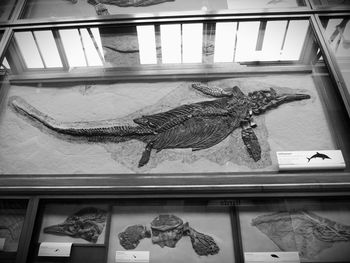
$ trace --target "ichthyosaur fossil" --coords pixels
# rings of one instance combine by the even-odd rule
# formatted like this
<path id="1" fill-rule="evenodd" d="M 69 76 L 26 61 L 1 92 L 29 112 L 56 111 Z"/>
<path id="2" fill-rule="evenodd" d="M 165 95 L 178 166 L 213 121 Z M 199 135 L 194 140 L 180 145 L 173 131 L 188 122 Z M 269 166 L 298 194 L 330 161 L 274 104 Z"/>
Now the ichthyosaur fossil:
<path id="1" fill-rule="evenodd" d="M 315 153 L 317 154 L 315 154 L 310 157 L 306 157 L 308 160 L 309 163 L 311 159 L 317 158 L 321 158 L 322 160 L 327 159 L 331 159 L 330 157 L 325 154 L 324 154 L 317 152 Z"/>
<path id="2" fill-rule="evenodd" d="M 214 255 L 219 253 L 220 249 L 215 241 L 211 236 L 201 233 L 190 227 L 188 222 L 184 224 L 182 219 L 172 214 L 161 214 L 154 219 L 151 223 L 150 231 L 146 226 L 140 225 L 135 225 L 129 226 L 122 232 L 118 234 L 119 241 L 122 247 L 127 250 L 135 249 L 143 238 L 151 238 L 153 244 L 158 244 L 161 248 L 166 247 L 175 248 L 178 241 L 184 236 L 190 237 L 193 249 L 200 256 Z"/>
<path id="3" fill-rule="evenodd" d="M 102 232 L 106 222 L 107 215 L 106 211 L 98 208 L 92 207 L 87 207 L 82 209 L 70 216 L 62 223 L 55 225 L 49 226 L 44 228 L 44 233 L 52 234 L 57 235 L 63 235 L 70 236 L 76 238 L 81 238 L 86 240 L 90 242 L 96 243 L 99 236 Z"/>
<path id="4" fill-rule="evenodd" d="M 254 91 L 246 95 L 236 86 L 229 89 L 224 89 L 215 86 L 211 87 L 202 83 L 193 83 L 191 87 L 205 94 L 217 98 L 213 100 L 181 105 L 170 110 L 150 115 L 146 115 L 133 119 L 134 125 L 122 125 L 111 120 L 94 122 L 60 122 L 41 112 L 29 104 L 22 98 L 15 96 L 10 98 L 9 105 L 18 113 L 40 124 L 57 133 L 83 139 L 94 142 L 123 142 L 134 139 L 144 142 L 146 146 L 139 161 L 139 168 L 147 164 L 153 149 L 158 152 L 164 149 L 189 148 L 196 151 L 209 148 L 221 142 L 237 128 L 241 128 L 241 136 L 251 158 L 256 162 L 261 159 L 261 148 L 253 129 L 256 125 L 252 120 L 252 115 L 259 115 L 282 104 L 299 100 L 310 99 L 308 94 L 278 94 L 274 89 Z"/>
<path id="5" fill-rule="evenodd" d="M 283 211 L 269 214 L 261 215 L 253 219 L 251 224 L 256 227 L 265 234 L 283 251 L 298 251 L 301 257 L 310 259 L 314 258 L 325 249 L 332 247 L 335 242 L 350 242 L 350 226 L 342 224 L 320 216 L 309 211 L 303 210 L 293 210 L 291 211 Z"/>

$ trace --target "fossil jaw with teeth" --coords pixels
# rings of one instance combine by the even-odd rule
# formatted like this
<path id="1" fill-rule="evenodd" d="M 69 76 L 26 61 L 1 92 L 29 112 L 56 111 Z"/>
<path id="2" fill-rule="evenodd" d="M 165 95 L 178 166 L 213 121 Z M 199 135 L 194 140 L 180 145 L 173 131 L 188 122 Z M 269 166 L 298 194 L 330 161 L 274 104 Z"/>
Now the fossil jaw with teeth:
<path id="1" fill-rule="evenodd" d="M 63 235 L 70 236 L 76 238 L 81 238 L 86 240 L 90 242 L 96 243 L 98 238 L 102 232 L 106 222 L 106 213 L 104 210 L 93 207 L 88 207 L 80 210 L 74 214 L 70 216 L 62 223 L 55 225 L 49 226 L 44 228 L 44 233 L 52 234 L 57 235 Z"/>

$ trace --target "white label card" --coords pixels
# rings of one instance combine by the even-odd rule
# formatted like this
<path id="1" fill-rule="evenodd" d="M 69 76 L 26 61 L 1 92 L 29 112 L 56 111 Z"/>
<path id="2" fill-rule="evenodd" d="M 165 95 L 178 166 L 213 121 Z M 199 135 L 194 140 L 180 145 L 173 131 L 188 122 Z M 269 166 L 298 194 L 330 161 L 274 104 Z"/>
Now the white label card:
<path id="1" fill-rule="evenodd" d="M 4 238 L 0 238 L 0 251 L 3 251 L 4 249 L 6 239 Z"/>
<path id="2" fill-rule="evenodd" d="M 322 169 L 345 169 L 345 163 L 344 159 L 340 150 L 315 150 L 313 151 L 284 151 L 276 152 L 278 161 L 279 170 L 299 170 Z"/>
<path id="3" fill-rule="evenodd" d="M 300 263 L 299 253 L 297 252 L 246 252 L 245 254 L 244 252 L 245 263 Z"/>
<path id="4" fill-rule="evenodd" d="M 39 249 L 38 256 L 61 257 L 68 257 L 70 256 L 72 243 L 68 243 L 48 242 L 43 242 L 42 244 L 41 242 Z"/>
<path id="5" fill-rule="evenodd" d="M 115 260 L 116 263 L 127 263 L 131 262 L 144 263 L 149 263 L 150 253 L 149 251 L 116 251 L 116 255 Z"/>

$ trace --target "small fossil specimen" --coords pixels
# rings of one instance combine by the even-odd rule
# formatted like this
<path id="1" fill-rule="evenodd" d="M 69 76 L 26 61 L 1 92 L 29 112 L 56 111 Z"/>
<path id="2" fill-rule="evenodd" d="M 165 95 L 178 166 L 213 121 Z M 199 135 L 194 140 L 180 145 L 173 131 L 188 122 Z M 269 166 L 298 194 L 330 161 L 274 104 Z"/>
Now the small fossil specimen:
<path id="1" fill-rule="evenodd" d="M 183 219 L 171 214 L 161 214 L 154 219 L 151 223 L 151 235 L 152 243 L 158 245 L 162 248 L 166 246 L 171 248 L 175 248 L 178 241 L 184 236 L 189 236 L 194 250 L 199 256 L 205 256 L 218 254 L 220 250 L 214 239 L 210 236 L 199 232 L 190 227 L 188 223 L 183 223 Z M 125 249 L 135 249 L 142 238 L 146 237 L 150 234 L 146 227 L 141 225 L 134 225 L 126 228 L 126 230 L 118 235 L 120 243 Z"/>
<path id="2" fill-rule="evenodd" d="M 123 247 L 123 248 L 127 250 L 134 249 L 137 247 L 140 242 L 141 239 L 145 238 L 149 238 L 151 237 L 151 233 L 150 232 L 145 226 L 141 225 L 134 225 L 127 227 L 124 231 L 118 234 L 118 236 L 120 243 Z"/>
<path id="3" fill-rule="evenodd" d="M 167 246 L 168 247 L 174 248 L 177 242 L 181 239 L 183 235 L 184 229 L 183 221 L 175 215 L 169 215 L 160 215 L 154 219 L 151 223 L 152 235 L 152 242 L 159 245 L 161 247 Z"/>
<path id="4" fill-rule="evenodd" d="M 65 235 L 70 236 L 76 238 L 81 238 L 86 240 L 90 242 L 96 243 L 99 236 L 102 232 L 106 222 L 106 211 L 93 207 L 87 207 L 80 210 L 74 214 L 68 217 L 63 223 L 46 227 L 44 229 L 44 233 L 52 234 L 57 235 Z"/>
<path id="5" fill-rule="evenodd" d="M 336 242 L 350 242 L 350 226 L 344 225 L 304 210 L 294 210 L 296 211 L 284 212 L 278 212 L 259 216 L 252 220 L 252 225 L 256 227 L 265 234 L 283 251 L 299 251 L 300 256 L 304 258 L 308 258 L 312 259 L 325 249 L 331 247 Z"/>
<path id="6" fill-rule="evenodd" d="M 19 97 L 11 97 L 9 104 L 17 113 L 37 122 L 58 133 L 84 139 L 95 142 L 124 142 L 130 140 L 139 140 L 146 144 L 138 166 L 142 167 L 148 163 L 153 149 L 158 152 L 164 149 L 173 149 L 190 148 L 195 151 L 209 148 L 221 142 L 237 128 L 241 128 L 243 141 L 251 158 L 256 162 L 261 159 L 261 147 L 253 129 L 257 126 L 252 120 L 252 115 L 260 115 L 285 103 L 311 98 L 306 94 L 278 94 L 274 89 L 254 91 L 246 95 L 236 86 L 228 90 L 217 87 L 212 87 L 199 83 L 194 83 L 190 87 L 205 94 L 218 98 L 218 99 L 182 105 L 167 111 L 154 114 L 142 116 L 133 120 L 136 125 L 122 125 L 116 121 L 111 120 L 90 122 L 59 122 L 38 110 Z"/>

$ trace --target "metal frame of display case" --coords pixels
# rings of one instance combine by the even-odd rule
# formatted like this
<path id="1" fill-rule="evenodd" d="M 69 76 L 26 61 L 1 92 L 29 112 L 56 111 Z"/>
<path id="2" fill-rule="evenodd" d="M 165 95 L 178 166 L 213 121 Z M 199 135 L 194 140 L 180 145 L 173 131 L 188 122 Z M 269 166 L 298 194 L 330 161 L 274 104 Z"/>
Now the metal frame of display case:
<path id="1" fill-rule="evenodd" d="M 337 130 L 338 125 L 347 121 L 350 116 L 346 112 L 345 108 L 349 109 L 349 101 L 345 100 L 344 104 L 335 105 L 332 100 L 341 101 L 337 90 L 333 90 L 322 88 L 325 107 L 331 109 L 331 116 L 327 116 L 333 124 L 336 131 L 335 140 L 345 149 L 343 153 L 348 167 L 345 171 L 314 171 L 298 173 L 279 172 L 200 174 L 157 174 L 147 175 L 143 174 L 127 175 L 54 175 L 1 175 L 0 193 L 14 195 L 23 194 L 104 194 L 118 194 L 137 197 L 152 196 L 176 196 L 180 195 L 184 197 L 205 196 L 267 196 L 350 195 L 350 183 L 350 142 L 347 129 Z M 248 20 L 294 18 L 298 19 L 305 18 L 309 20 L 323 53 L 334 83 L 342 95 L 345 91 L 341 80 L 341 76 L 327 44 L 322 36 L 322 31 L 319 19 L 320 15 L 334 16 L 348 14 L 346 8 L 326 8 L 312 9 L 308 0 L 305 7 L 265 10 L 240 10 L 233 12 L 229 10 L 220 10 L 213 12 L 195 11 L 167 13 L 159 13 L 153 16 L 149 15 L 113 15 L 106 17 L 68 18 L 30 19 L 18 19 L 25 5 L 26 0 L 20 0 L 15 10 L 11 20 L 0 22 L 0 29 L 6 30 L 0 43 L 0 59 L 3 59 L 5 52 L 15 31 L 27 30 L 91 26 L 118 25 L 180 22 L 226 21 L 234 19 L 241 21 Z M 129 78 L 155 76 L 159 74 L 158 69 L 150 67 L 148 71 L 133 70 L 129 71 L 130 75 L 125 77 L 125 72 L 114 70 L 103 70 L 86 74 L 79 71 L 41 74 L 37 73 L 9 76 L 8 81 L 12 83 L 54 82 L 62 81 L 67 82 L 86 80 L 118 79 L 122 77 Z M 191 78 L 201 75 L 203 69 L 199 68 L 189 73 Z M 179 73 L 179 69 L 174 68 L 165 73 L 165 77 Z M 300 67 L 299 69 L 292 66 L 285 69 L 287 73 L 296 70 L 311 70 Z M 218 76 L 234 75 L 233 72 L 217 71 Z M 2 88 L 2 92 L 7 89 Z"/>

